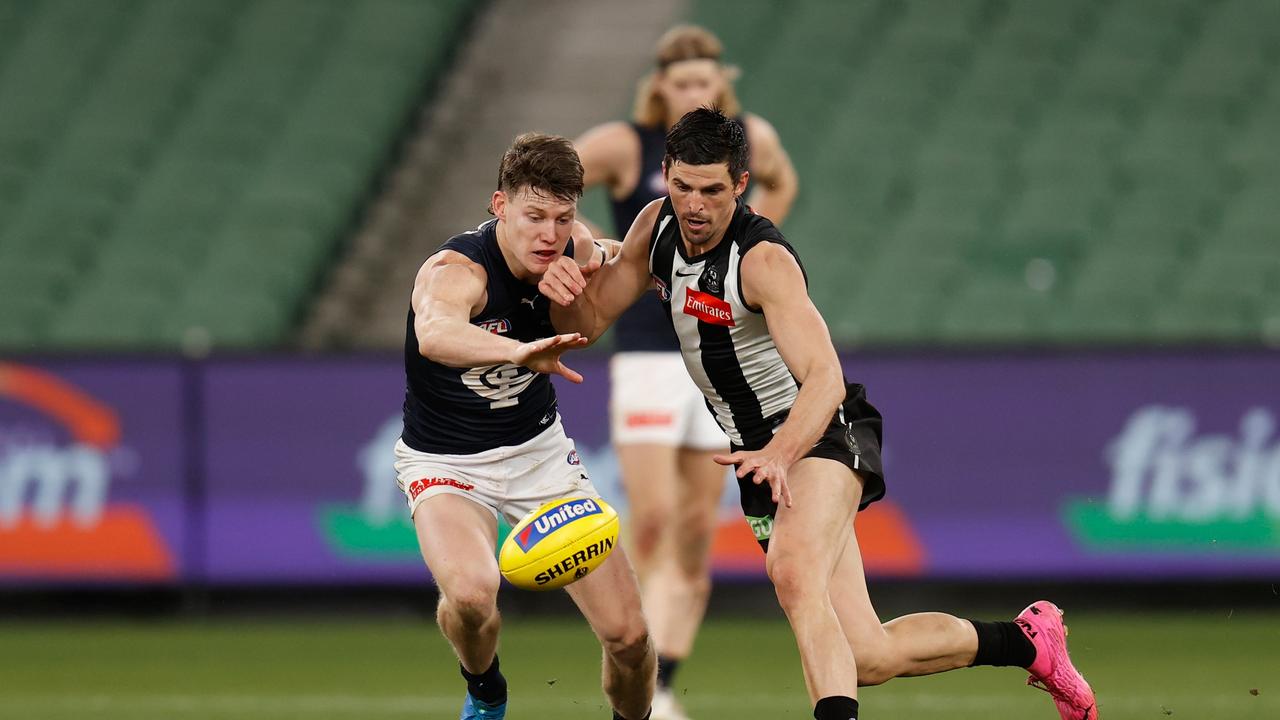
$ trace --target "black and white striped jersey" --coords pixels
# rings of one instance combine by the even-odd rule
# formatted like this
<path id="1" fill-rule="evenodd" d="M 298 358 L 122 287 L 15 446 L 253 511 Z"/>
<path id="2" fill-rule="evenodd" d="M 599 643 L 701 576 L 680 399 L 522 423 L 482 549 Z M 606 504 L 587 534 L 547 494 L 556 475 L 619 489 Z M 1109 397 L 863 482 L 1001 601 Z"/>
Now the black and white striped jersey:
<path id="1" fill-rule="evenodd" d="M 740 259 L 759 242 L 775 242 L 799 257 L 771 221 L 754 213 L 740 200 L 724 237 L 713 249 L 691 258 L 686 251 L 670 199 L 661 207 L 650 241 L 649 270 L 659 290 L 659 295 L 679 339 L 684 362 L 693 380 L 700 387 L 717 422 L 735 445 L 755 450 L 766 445 L 794 402 L 800 387 L 778 352 L 760 309 L 749 307 L 742 297 Z"/>

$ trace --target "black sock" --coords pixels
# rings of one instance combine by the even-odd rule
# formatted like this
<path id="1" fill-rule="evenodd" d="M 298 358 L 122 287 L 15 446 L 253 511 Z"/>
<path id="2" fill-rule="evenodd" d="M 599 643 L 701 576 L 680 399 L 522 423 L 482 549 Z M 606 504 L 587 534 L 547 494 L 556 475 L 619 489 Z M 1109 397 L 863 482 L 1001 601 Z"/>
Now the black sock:
<path id="1" fill-rule="evenodd" d="M 814 717 L 818 720 L 857 720 L 859 704 L 856 699 L 845 696 L 830 696 L 819 699 L 814 710 Z"/>
<path id="2" fill-rule="evenodd" d="M 659 655 L 657 661 L 657 684 L 659 688 L 670 688 L 672 681 L 680 663 L 679 659 Z"/>
<path id="3" fill-rule="evenodd" d="M 460 665 L 461 673 L 467 683 L 467 689 L 473 698 L 491 706 L 507 702 L 507 683 L 500 671 L 498 658 L 495 654 L 493 662 L 487 670 L 479 674 L 472 674 Z"/>
<path id="4" fill-rule="evenodd" d="M 969 620 L 977 632 L 978 644 L 974 665 L 1030 667 L 1036 656 L 1035 647 L 1016 623 L 1011 621 L 989 622 Z"/>
<path id="5" fill-rule="evenodd" d="M 613 720 L 628 720 L 622 717 L 615 709 L 613 712 Z M 650 720 L 651 712 L 651 708 L 643 717 L 637 720 Z"/>

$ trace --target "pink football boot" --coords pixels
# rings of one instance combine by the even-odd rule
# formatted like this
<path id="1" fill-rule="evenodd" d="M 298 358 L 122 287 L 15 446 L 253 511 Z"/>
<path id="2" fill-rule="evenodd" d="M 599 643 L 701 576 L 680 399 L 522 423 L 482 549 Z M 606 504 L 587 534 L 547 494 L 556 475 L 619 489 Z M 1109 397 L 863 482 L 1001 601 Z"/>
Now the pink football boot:
<path id="1" fill-rule="evenodd" d="M 1041 600 L 1027 607 L 1015 620 L 1036 649 L 1036 660 L 1029 669 L 1028 684 L 1046 691 L 1051 695 L 1062 720 L 1098 720 L 1097 704 L 1092 689 L 1072 663 L 1069 656 L 1066 643 L 1067 628 L 1062 621 L 1062 611 L 1052 602 Z"/>

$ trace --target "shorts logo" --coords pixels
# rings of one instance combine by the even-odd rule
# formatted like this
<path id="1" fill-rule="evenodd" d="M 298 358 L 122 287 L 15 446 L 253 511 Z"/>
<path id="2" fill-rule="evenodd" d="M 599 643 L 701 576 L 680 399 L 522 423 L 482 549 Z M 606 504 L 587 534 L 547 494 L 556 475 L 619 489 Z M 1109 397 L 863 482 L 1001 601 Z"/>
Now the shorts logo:
<path id="1" fill-rule="evenodd" d="M 653 280 L 660 298 L 664 302 L 669 302 L 671 297 L 669 287 L 665 281 L 655 275 L 651 275 L 652 280 Z"/>
<path id="2" fill-rule="evenodd" d="M 754 535 L 758 541 L 768 540 L 771 536 L 772 532 L 773 518 L 769 517 L 758 517 L 746 516 L 746 519 Z"/>
<path id="3" fill-rule="evenodd" d="M 580 457 L 577 452 L 575 448 L 569 451 L 567 458 L 567 464 L 575 466 L 581 465 L 581 461 Z"/>
<path id="4" fill-rule="evenodd" d="M 731 306 L 725 301 L 712 295 L 695 290 L 691 288 L 686 288 L 686 299 L 683 312 L 706 323 L 730 327 L 735 327 Z"/>
<path id="5" fill-rule="evenodd" d="M 516 542 L 523 551 L 527 552 L 535 545 L 557 529 L 588 516 L 602 514 L 601 507 L 592 499 L 576 499 L 567 501 L 551 508 L 539 516 L 516 536 Z"/>
<path id="6" fill-rule="evenodd" d="M 409 492 L 411 500 L 416 500 L 420 494 L 427 489 L 434 486 L 447 486 L 452 487 L 466 491 L 470 491 L 474 489 L 474 485 L 450 478 L 434 477 L 414 480 L 409 486 Z"/>
<path id="7" fill-rule="evenodd" d="M 479 327 L 494 334 L 502 334 L 511 331 L 511 324 L 509 320 L 505 319 L 496 319 L 483 321 L 477 324 Z"/>
<path id="8" fill-rule="evenodd" d="M 627 428 L 658 426 L 671 426 L 674 422 L 674 417 L 673 413 L 651 412 L 629 413 L 625 419 L 625 424 Z"/>

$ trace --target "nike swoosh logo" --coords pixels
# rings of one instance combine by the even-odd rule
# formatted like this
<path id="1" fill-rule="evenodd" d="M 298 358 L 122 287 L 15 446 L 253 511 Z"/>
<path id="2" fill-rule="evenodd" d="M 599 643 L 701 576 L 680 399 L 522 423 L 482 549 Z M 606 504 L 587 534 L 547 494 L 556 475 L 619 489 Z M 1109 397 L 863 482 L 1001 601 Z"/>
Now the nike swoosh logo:
<path id="1" fill-rule="evenodd" d="M 690 277 L 698 275 L 700 273 L 696 272 L 683 273 L 678 270 L 675 271 L 675 275 L 681 277 Z"/>

